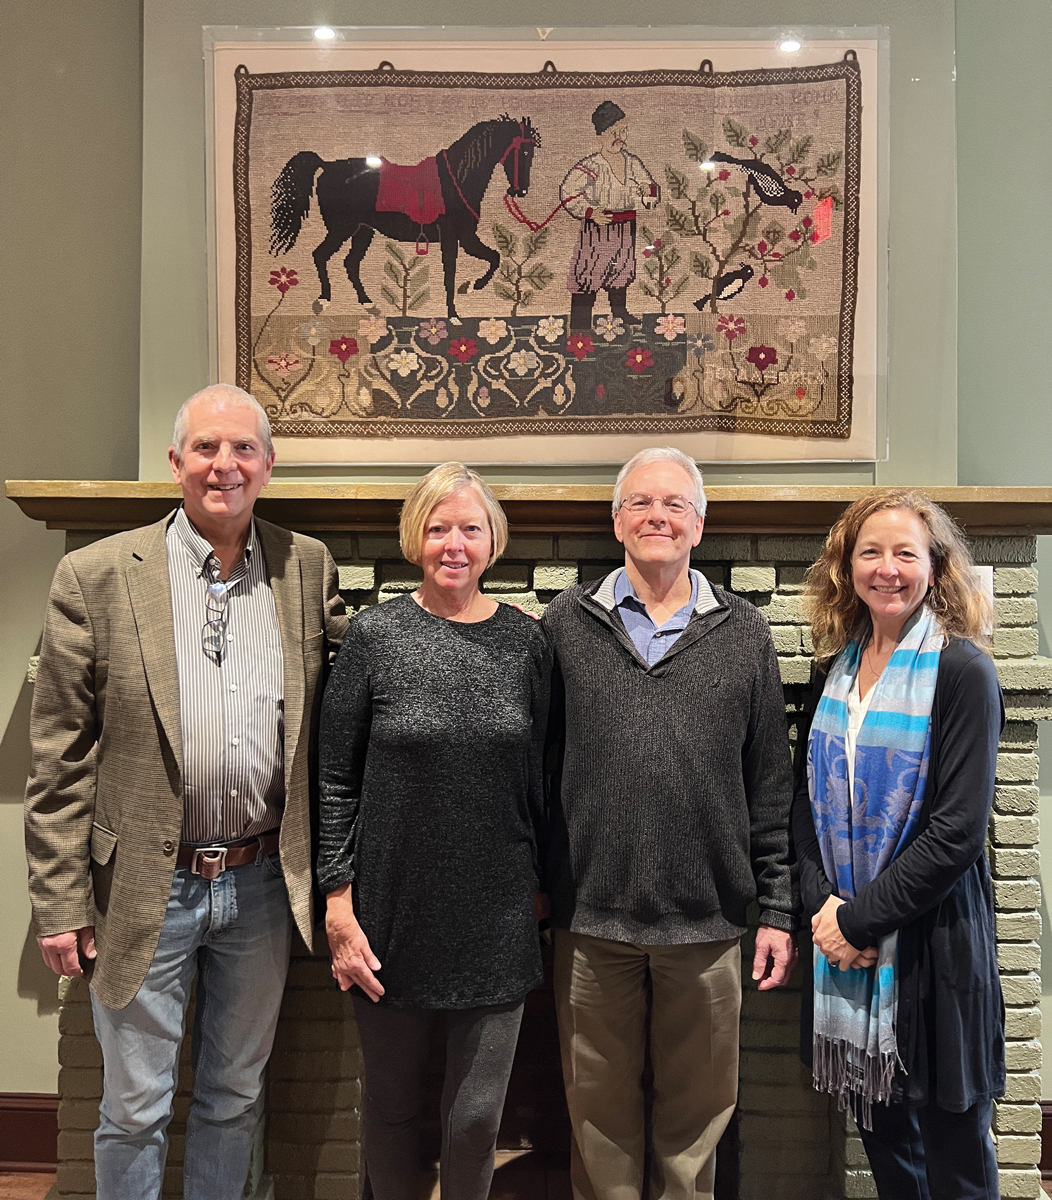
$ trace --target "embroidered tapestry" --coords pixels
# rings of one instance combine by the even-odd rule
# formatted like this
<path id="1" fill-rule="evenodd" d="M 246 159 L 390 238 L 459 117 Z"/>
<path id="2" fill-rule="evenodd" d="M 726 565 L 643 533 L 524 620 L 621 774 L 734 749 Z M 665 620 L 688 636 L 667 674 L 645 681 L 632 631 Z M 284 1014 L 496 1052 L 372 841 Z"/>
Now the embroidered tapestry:
<path id="1" fill-rule="evenodd" d="M 234 382 L 260 398 L 281 438 L 394 440 L 407 439 L 472 440 L 628 435 L 647 443 L 700 433 L 844 443 L 857 433 L 856 346 L 862 168 L 862 77 L 857 54 L 849 49 L 833 61 L 795 67 L 719 70 L 707 59 L 698 69 L 562 70 L 556 60 L 530 72 L 403 69 L 388 60 L 366 70 L 256 71 L 239 62 L 233 73 Z M 487 446 L 476 444 L 463 456 L 485 457 Z"/>

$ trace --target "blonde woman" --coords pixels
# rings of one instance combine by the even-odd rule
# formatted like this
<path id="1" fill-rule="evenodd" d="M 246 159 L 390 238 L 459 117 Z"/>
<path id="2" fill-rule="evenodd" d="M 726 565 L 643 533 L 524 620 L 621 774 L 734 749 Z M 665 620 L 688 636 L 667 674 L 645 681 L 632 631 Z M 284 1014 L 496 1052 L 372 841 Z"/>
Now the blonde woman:
<path id="1" fill-rule="evenodd" d="M 814 1082 L 856 1115 L 880 1196 L 886 1200 L 995 1200 L 999 1195 L 997 1165 L 989 1132 L 993 1100 L 1005 1091 L 1004 1010 L 997 968 L 992 898 L 985 846 L 1004 711 L 996 671 L 987 651 L 993 615 L 960 532 L 942 509 L 917 492 L 899 489 L 876 492 L 851 505 L 833 528 L 807 582 L 818 673 L 805 768 L 792 811 L 804 911 L 813 915 L 813 1006 L 805 1004 L 803 1049 L 813 1057 Z"/>
<path id="2" fill-rule="evenodd" d="M 418 1121 L 432 1027 L 444 1019 L 447 1063 L 442 1102 L 441 1190 L 444 1200 L 486 1200 L 492 1176 L 494 1151 L 526 993 L 542 980 L 535 913 L 543 803 L 541 771 L 552 655 L 540 623 L 479 591 L 479 578 L 507 546 L 507 518 L 483 478 L 457 462 L 436 467 L 416 485 L 404 504 L 399 528 L 403 554 L 424 571 L 418 590 L 367 610 L 354 619 L 326 689 L 321 722 L 319 884 L 328 897 L 326 922 L 334 976 L 342 990 L 353 989 L 365 1074 L 364 1153 L 375 1200 L 417 1200 L 419 1172 Z"/>

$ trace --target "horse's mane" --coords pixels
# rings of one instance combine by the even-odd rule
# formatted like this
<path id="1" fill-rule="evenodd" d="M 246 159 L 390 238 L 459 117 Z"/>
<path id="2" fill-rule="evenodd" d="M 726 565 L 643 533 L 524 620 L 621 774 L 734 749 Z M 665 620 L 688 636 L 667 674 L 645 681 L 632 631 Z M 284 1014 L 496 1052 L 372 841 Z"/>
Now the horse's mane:
<path id="1" fill-rule="evenodd" d="M 532 138 L 539 147 L 540 136 L 529 117 L 524 117 L 521 122 L 504 113 L 498 118 L 477 123 L 449 147 L 446 153 L 452 168 L 452 174 L 461 184 L 469 174 L 484 163 L 492 151 L 494 142 L 499 134 L 509 134 L 508 141 L 518 133 L 521 125 L 526 137 Z"/>

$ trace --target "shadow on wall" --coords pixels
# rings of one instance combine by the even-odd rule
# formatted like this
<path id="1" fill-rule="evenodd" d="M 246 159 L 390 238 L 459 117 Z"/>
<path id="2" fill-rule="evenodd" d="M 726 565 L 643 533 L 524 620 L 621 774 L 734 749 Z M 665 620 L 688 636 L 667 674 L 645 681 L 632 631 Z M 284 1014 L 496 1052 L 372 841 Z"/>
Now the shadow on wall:
<path id="1" fill-rule="evenodd" d="M 22 687 L 0 746 L 0 803 L 21 806 L 30 763 L 29 721 L 33 692 L 32 685 L 27 680 Z M 51 1015 L 59 1010 L 58 978 L 44 965 L 31 926 L 26 931 L 19 962 L 17 981 L 18 997 L 36 1000 L 37 1015 Z"/>

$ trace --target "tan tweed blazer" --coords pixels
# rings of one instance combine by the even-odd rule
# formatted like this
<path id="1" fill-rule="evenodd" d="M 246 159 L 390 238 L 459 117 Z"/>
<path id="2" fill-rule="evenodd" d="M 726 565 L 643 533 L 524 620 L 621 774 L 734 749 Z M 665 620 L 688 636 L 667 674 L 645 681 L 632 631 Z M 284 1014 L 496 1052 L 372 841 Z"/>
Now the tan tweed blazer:
<path id="1" fill-rule="evenodd" d="M 135 996 L 152 961 L 169 897 L 182 821 L 180 710 L 165 533 L 168 517 L 150 527 L 118 534 L 67 555 L 58 565 L 49 600 L 31 718 L 32 761 L 24 806 L 30 892 L 37 933 L 44 937 L 94 924 L 98 954 L 90 986 L 107 1007 L 122 1008 Z M 286 806 L 281 828 L 280 853 L 295 923 L 308 946 L 312 938 L 311 802 L 316 780 L 316 736 L 325 666 L 348 626 L 333 560 L 322 543 L 257 519 L 278 615 L 284 664 Z"/>

